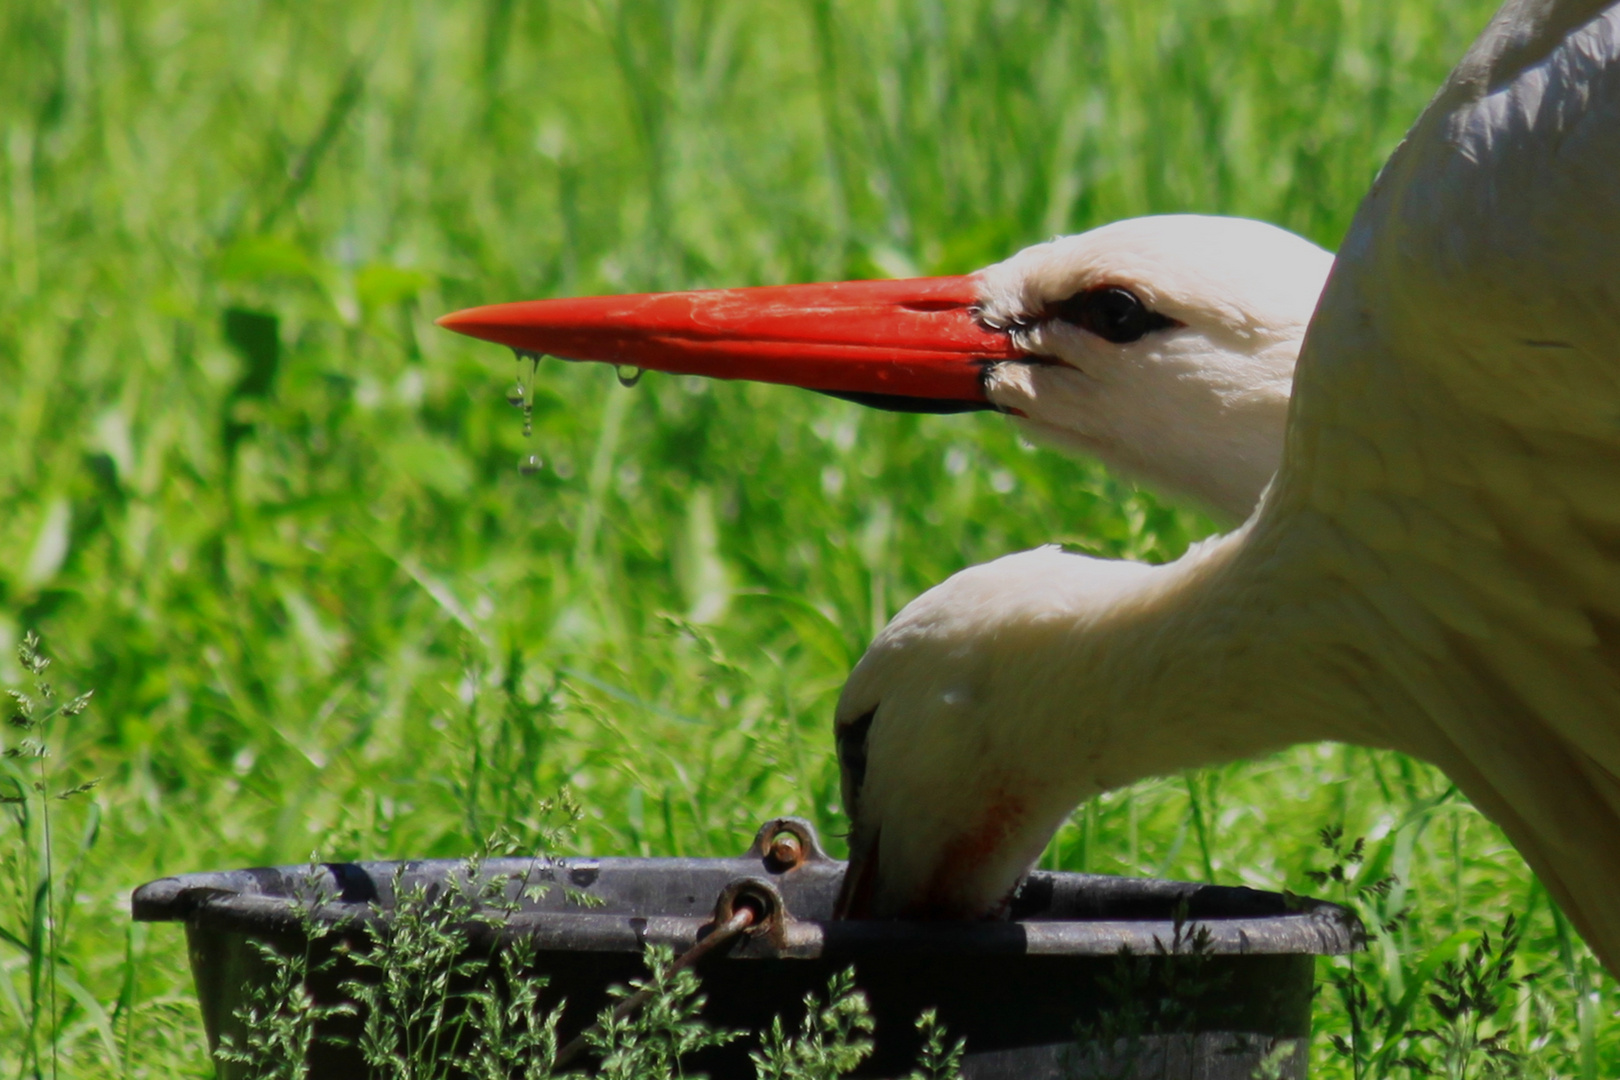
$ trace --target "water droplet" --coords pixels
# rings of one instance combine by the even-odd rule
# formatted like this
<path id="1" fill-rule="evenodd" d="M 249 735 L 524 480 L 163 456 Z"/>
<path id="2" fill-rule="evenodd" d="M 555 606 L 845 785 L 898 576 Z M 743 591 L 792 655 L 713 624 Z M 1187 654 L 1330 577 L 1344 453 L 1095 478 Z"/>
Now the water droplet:
<path id="1" fill-rule="evenodd" d="M 636 385 L 645 373 L 645 369 L 629 365 L 617 365 L 616 370 L 617 377 L 621 386 L 628 388 Z"/>
<path id="2" fill-rule="evenodd" d="M 518 363 L 518 376 L 515 388 L 519 399 L 512 403 L 522 410 L 523 420 L 523 435 L 526 439 L 532 436 L 533 426 L 533 383 L 542 355 L 524 350 L 514 350 Z M 509 391 L 508 400 L 512 401 L 512 395 Z"/>
<path id="3" fill-rule="evenodd" d="M 506 399 L 510 405 L 519 408 L 524 408 L 527 399 L 523 386 L 518 383 L 514 383 L 509 389 L 506 394 Z"/>
<path id="4" fill-rule="evenodd" d="M 531 476 L 536 474 L 542 470 L 543 463 L 540 457 L 534 454 L 529 454 L 520 462 L 519 470 L 522 475 Z"/>

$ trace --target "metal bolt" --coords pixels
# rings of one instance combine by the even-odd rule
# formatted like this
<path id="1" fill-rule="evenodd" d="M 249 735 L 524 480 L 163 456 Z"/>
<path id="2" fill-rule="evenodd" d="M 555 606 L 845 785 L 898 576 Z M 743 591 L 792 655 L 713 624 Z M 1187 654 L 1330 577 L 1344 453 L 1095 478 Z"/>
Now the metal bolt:
<path id="1" fill-rule="evenodd" d="M 783 872 L 797 867 L 804 861 L 803 845 L 800 839 L 793 831 L 785 829 L 775 834 L 771 839 L 768 850 L 768 858 L 771 869 L 776 872 Z"/>

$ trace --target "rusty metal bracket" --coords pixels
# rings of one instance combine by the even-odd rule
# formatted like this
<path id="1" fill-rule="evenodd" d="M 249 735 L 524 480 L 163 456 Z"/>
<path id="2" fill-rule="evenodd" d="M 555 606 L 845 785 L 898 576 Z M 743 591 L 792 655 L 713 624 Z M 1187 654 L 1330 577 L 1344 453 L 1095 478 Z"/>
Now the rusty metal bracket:
<path id="1" fill-rule="evenodd" d="M 744 857 L 761 858 L 772 873 L 785 873 L 806 864 L 831 861 L 821 845 L 813 825 L 805 819 L 794 817 L 781 817 L 766 821 L 759 830 Z"/>
<path id="2" fill-rule="evenodd" d="M 716 927 L 727 925 L 743 910 L 753 914 L 746 931 L 749 937 L 766 939 L 777 948 L 785 947 L 785 925 L 790 919 L 784 899 L 774 885 L 765 879 L 746 877 L 733 880 L 723 888 L 717 898 L 712 925 Z M 707 942 L 706 936 L 699 943 Z"/>

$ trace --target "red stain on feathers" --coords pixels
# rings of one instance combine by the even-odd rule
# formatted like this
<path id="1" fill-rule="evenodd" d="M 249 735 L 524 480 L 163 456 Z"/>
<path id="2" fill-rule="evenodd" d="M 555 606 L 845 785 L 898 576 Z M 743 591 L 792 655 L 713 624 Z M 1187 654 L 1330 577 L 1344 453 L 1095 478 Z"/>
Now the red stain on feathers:
<path id="1" fill-rule="evenodd" d="M 975 877 L 982 866 L 1001 850 L 1026 816 L 1026 808 L 1021 798 L 1004 789 L 993 792 L 989 806 L 971 828 L 945 846 L 940 861 L 918 901 L 907 908 L 905 915 L 912 918 L 933 919 L 974 919 L 999 914 L 999 908 L 991 910 L 966 909 L 958 887 L 963 880 Z"/>

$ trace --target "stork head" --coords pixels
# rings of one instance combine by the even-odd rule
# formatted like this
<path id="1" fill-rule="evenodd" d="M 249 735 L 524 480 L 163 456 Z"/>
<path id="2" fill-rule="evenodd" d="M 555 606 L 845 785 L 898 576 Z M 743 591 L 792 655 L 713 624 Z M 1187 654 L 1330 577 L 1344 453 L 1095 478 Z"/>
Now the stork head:
<path id="1" fill-rule="evenodd" d="M 844 805 L 851 821 L 850 863 L 836 912 L 840 917 L 977 918 L 996 915 L 1071 809 L 1087 796 L 1196 759 L 1206 751 L 1193 739 L 1155 737 L 1156 715 L 1143 714 L 1139 701 L 1167 697 L 1154 674 L 1131 665 L 1152 650 L 1132 647 L 1135 628 L 1153 625 L 1150 616 L 1192 562 L 1174 567 L 1093 558 L 1044 547 L 958 572 L 908 605 L 872 643 L 843 689 L 835 718 Z"/>
<path id="2" fill-rule="evenodd" d="M 1037 439 L 1087 454 L 1156 489 L 1187 496 L 1233 520 L 1247 517 L 1280 461 L 1293 372 L 1301 341 L 1332 264 L 1333 255 L 1290 232 L 1255 220 L 1172 214 L 1127 220 L 1026 249 L 979 273 L 978 318 L 1008 334 L 1024 358 L 986 367 L 985 396 Z"/>
<path id="3" fill-rule="evenodd" d="M 548 300 L 486 306 L 444 316 L 441 326 L 530 352 L 687 374 L 792 384 L 886 409 L 933 412 L 997 409 L 1015 416 L 1038 437 L 1097 457 L 1127 474 L 1191 498 L 1232 519 L 1246 517 L 1280 458 L 1283 426 L 1297 348 L 1332 261 L 1329 254 L 1282 229 L 1245 219 L 1177 215 L 1130 220 L 1026 249 L 1005 262 L 968 276 Z"/>

